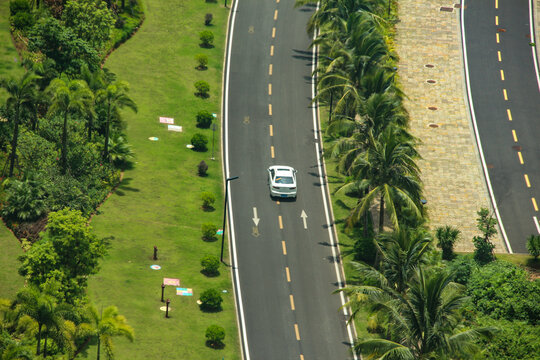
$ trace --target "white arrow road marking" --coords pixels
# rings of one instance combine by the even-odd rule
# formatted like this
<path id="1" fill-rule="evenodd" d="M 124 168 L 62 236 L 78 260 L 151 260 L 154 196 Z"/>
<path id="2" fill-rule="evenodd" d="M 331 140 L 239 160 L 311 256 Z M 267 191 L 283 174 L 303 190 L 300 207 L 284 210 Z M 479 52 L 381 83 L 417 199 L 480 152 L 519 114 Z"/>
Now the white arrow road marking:
<path id="1" fill-rule="evenodd" d="M 253 217 L 252 219 L 256 227 L 257 225 L 258 227 L 258 224 L 260 220 L 258 217 L 257 212 L 257 208 L 255 207 L 253 207 Z"/>
<path id="2" fill-rule="evenodd" d="M 540 228 L 538 220 L 536 216 L 533 216 L 533 220 L 535 224 L 537 230 L 540 235 Z"/>
<path id="3" fill-rule="evenodd" d="M 302 210 L 301 216 L 303 220 L 304 229 L 307 229 L 307 216 L 304 210 Z"/>

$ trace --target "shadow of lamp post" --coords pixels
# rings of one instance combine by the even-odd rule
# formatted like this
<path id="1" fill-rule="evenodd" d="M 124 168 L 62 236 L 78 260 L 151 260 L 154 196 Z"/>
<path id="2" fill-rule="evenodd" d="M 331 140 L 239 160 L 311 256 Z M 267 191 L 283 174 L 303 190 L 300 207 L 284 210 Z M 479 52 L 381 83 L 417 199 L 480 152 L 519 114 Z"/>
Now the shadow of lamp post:
<path id="1" fill-rule="evenodd" d="M 226 188 L 224 206 L 223 226 L 222 228 L 223 232 L 222 232 L 221 253 L 221 262 L 223 262 L 224 244 L 224 240 L 226 221 L 227 208 L 228 194 L 229 182 L 231 181 L 240 178 L 237 176 L 233 176 L 235 177 L 230 177 L 226 179 Z"/>

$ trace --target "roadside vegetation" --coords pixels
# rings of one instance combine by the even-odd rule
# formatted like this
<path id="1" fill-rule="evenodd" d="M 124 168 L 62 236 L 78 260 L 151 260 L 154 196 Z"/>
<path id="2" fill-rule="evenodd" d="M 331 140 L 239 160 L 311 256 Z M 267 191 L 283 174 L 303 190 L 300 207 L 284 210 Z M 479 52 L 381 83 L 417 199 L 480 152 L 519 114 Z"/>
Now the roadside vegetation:
<path id="1" fill-rule="evenodd" d="M 210 147 L 219 159 L 219 127 L 212 143 L 212 125 L 219 110 L 221 73 L 228 10 L 214 2 L 164 2 L 149 0 L 67 0 L 1 0 L 2 39 L 6 50 L 0 68 L 0 212 L 6 227 L 0 233 L 1 244 L 0 309 L 0 358 L 22 359 L 47 358 L 101 358 L 150 359 L 164 353 L 171 359 L 240 358 L 230 276 L 218 259 L 219 247 L 216 237 L 222 186 L 219 163 L 208 160 Z M 164 277 L 179 278 L 190 296 L 179 296 L 172 285 L 163 289 L 165 299 L 159 299 Z M 172 117 L 182 128 L 183 133 L 167 132 L 167 125 L 159 124 L 159 116 Z M 141 35 L 121 45 L 134 35 L 149 14 Z M 170 304 L 167 316 L 159 308 Z M 152 264 L 161 266 L 161 272 L 150 268 Z M 146 4 L 153 10 L 145 15 Z"/>
<path id="2" fill-rule="evenodd" d="M 307 31 L 319 30 L 312 46 L 318 46 L 319 64 L 317 71 L 317 101 L 324 107 L 322 124 L 328 175 L 348 283 L 342 290 L 348 296 L 358 334 L 355 351 L 367 358 L 382 359 L 535 359 L 540 350 L 538 335 L 540 281 L 520 267 L 494 257 L 491 239 L 496 233 L 496 221 L 487 209 L 479 209 L 477 221 L 479 233 L 472 240 L 476 250 L 473 254 L 458 255 L 453 252 L 453 246 L 460 234 L 459 228 L 443 227 L 430 231 L 427 211 L 423 206 L 421 174 L 417 163 L 420 158 L 417 148 L 421 141 L 409 133 L 409 117 L 403 105 L 404 96 L 399 85 L 399 60 L 393 49 L 394 20 L 397 13 L 397 4 L 392 2 L 357 0 L 347 2 L 329 0 L 321 2 L 307 25 Z M 537 239 L 533 236 L 527 241 L 531 256 L 527 262 L 532 267 L 537 267 Z M 299 0 L 296 5 L 301 6 L 313 1 Z M 515 335 L 521 339 L 508 347 Z"/>

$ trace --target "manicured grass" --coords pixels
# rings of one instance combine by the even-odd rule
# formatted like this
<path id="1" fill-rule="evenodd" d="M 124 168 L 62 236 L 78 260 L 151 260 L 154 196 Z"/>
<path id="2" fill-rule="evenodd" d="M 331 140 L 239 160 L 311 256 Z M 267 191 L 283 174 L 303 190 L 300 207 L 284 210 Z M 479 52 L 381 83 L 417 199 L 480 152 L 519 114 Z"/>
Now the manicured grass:
<path id="1" fill-rule="evenodd" d="M 12 299 L 17 291 L 24 285 L 24 278 L 18 275 L 17 268 L 18 270 L 20 264 L 17 257 L 23 253 L 18 239 L 7 229 L 2 222 L 0 225 L 0 262 L 1 266 L 0 271 L 0 298 Z"/>
<path id="2" fill-rule="evenodd" d="M 212 130 L 195 128 L 195 114 L 202 109 L 219 114 L 221 93 L 221 71 L 225 41 L 225 30 L 228 11 L 221 4 L 182 0 L 145 0 L 146 20 L 135 36 L 110 55 L 105 66 L 132 85 L 130 94 L 139 107 L 138 115 L 128 111 L 123 113 L 127 126 L 128 139 L 136 154 L 135 167 L 125 172 L 123 181 L 116 192 L 103 204 L 92 220 L 92 225 L 99 236 L 109 238 L 110 248 L 99 273 L 91 278 L 89 288 L 90 299 L 99 306 L 117 305 L 135 331 L 136 340 L 132 344 L 123 339 L 115 339 L 117 359 L 240 359 L 234 302 L 229 269 L 222 265 L 220 277 L 208 278 L 201 274 L 200 259 L 207 254 L 220 255 L 220 241 L 208 243 L 201 240 L 201 224 L 209 222 L 221 227 L 223 202 L 221 166 L 219 150 L 219 127 L 216 133 L 216 161 L 210 161 Z M 193 288 L 194 297 L 176 296 L 174 287 L 168 285 L 165 296 L 171 299 L 171 319 L 165 319 L 160 298 L 162 277 L 180 278 L 181 287 Z M 210 288 L 225 290 L 222 313 L 203 313 L 196 303 L 202 291 Z M 225 349 L 215 350 L 205 346 L 205 330 L 212 323 L 226 328 Z M 185 147 L 195 132 L 202 132 L 209 137 L 209 152 L 197 153 Z M 200 194 L 204 191 L 213 192 L 216 196 L 216 211 L 208 212 L 201 210 Z M 207 49 L 199 47 L 199 31 L 211 29 L 215 35 L 215 48 Z M 210 84 L 211 92 L 208 100 L 195 97 L 193 83 L 204 79 Z M 158 123 L 158 116 L 173 117 L 177 125 L 183 126 L 183 133 L 168 132 L 166 125 Z M 199 52 L 209 56 L 208 71 L 197 71 L 194 58 Z M 208 177 L 197 177 L 197 164 L 203 160 L 209 164 Z M 204 17 L 207 12 L 214 15 L 213 27 L 204 27 Z M 152 261 L 153 246 L 157 246 L 159 260 Z M 150 270 L 151 264 L 160 264 L 162 270 Z M 95 357 L 95 346 L 87 354 L 88 359 Z M 148 137 L 158 137 L 160 141 L 149 141 Z"/>
<path id="3" fill-rule="evenodd" d="M 20 64 L 20 60 L 17 52 L 11 38 L 9 16 L 9 0 L 0 0 L 0 78 L 8 78 L 12 77 L 17 78 L 22 75 L 24 71 Z M 0 102 L 4 104 L 7 94 L 3 88 L 0 92 Z"/>

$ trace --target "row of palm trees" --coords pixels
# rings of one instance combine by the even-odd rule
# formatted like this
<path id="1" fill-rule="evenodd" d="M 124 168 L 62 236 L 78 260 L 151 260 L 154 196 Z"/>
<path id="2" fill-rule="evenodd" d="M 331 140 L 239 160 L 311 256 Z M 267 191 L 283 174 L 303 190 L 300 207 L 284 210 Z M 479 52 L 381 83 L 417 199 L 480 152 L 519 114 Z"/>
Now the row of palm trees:
<path id="1" fill-rule="evenodd" d="M 102 111 L 105 125 L 104 130 L 103 159 L 109 162 L 110 131 L 111 123 L 120 121 L 120 109 L 127 107 L 136 112 L 138 107 L 128 95 L 129 88 L 126 82 L 114 80 L 114 76 L 105 71 L 100 69 L 92 73 L 87 68 L 83 68 L 79 78 L 70 78 L 65 75 L 59 76 L 46 85 L 40 82 L 41 77 L 35 73 L 39 71 L 39 65 L 35 65 L 35 71 L 26 71 L 20 79 L 0 79 L 0 86 L 6 90 L 9 95 L 5 105 L 9 120 L 12 122 L 13 132 L 9 157 L 9 177 L 13 176 L 17 152 L 19 129 L 23 121 L 27 120 L 30 124 L 29 128 L 34 131 L 38 128 L 40 112 L 49 117 L 58 116 L 63 119 L 61 142 L 61 157 L 60 162 L 62 174 L 66 174 L 67 168 L 68 135 L 69 121 L 85 121 L 88 132 L 88 140 L 90 141 L 96 129 L 94 125 L 97 112 Z"/>
<path id="2" fill-rule="evenodd" d="M 97 359 L 99 360 L 102 343 L 107 358 L 111 360 L 114 356 L 113 347 L 113 337 L 122 336 L 133 342 L 134 334 L 133 329 L 128 325 L 124 316 L 118 314 L 118 309 L 112 305 L 100 311 L 93 305 L 87 304 L 79 309 L 64 303 L 58 303 L 57 299 L 49 292 L 41 290 L 34 286 L 22 288 L 18 293 L 14 301 L 0 299 L 0 356 L 1 360 L 16 359 L 35 359 L 33 355 L 47 357 L 49 349 L 56 349 L 67 355 L 69 359 L 74 359 L 80 352 L 85 350 L 92 342 L 97 343 Z M 48 345 L 49 340 L 53 342 L 54 346 Z M 35 351 L 30 350 L 35 345 Z"/>
<path id="3" fill-rule="evenodd" d="M 318 46 L 320 62 L 316 71 L 318 92 L 315 101 L 328 106 L 329 112 L 325 135 L 331 146 L 327 154 L 336 164 L 337 171 L 345 178 L 344 184 L 336 191 L 357 198 L 347 220 L 347 228 L 363 227 L 364 238 L 368 237 L 372 208 L 378 204 L 378 233 L 373 240 L 377 254 L 373 264 L 353 263 L 359 282 L 339 290 L 349 296 L 347 306 L 352 309 L 352 319 L 365 312 L 369 315 L 372 330 L 377 336 L 358 339 L 355 345 L 355 351 L 374 359 L 452 359 L 466 357 L 473 353 L 477 339 L 490 337 L 495 329 L 487 328 L 477 329 L 461 328 L 460 309 L 466 300 L 463 287 L 452 281 L 454 275 L 445 270 L 439 260 L 433 260 L 433 238 L 424 225 L 426 215 L 422 205 L 422 183 L 417 162 L 420 158 L 417 148 L 419 141 L 409 131 L 409 117 L 403 105 L 404 94 L 400 91 L 396 79 L 396 58 L 390 49 L 392 24 L 386 11 L 389 2 L 378 0 L 323 0 L 308 22 L 308 31 L 317 31 L 313 46 Z M 298 0 L 298 5 L 315 2 L 311 0 Z M 388 217 L 390 230 L 384 226 Z"/>

